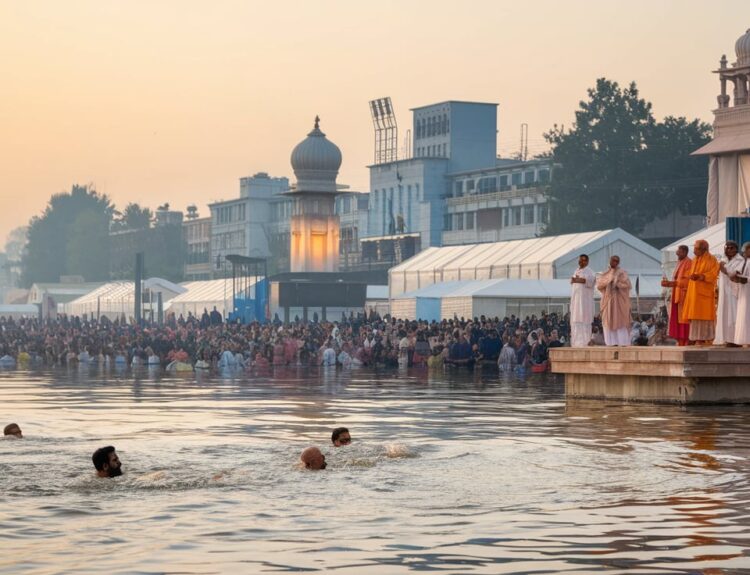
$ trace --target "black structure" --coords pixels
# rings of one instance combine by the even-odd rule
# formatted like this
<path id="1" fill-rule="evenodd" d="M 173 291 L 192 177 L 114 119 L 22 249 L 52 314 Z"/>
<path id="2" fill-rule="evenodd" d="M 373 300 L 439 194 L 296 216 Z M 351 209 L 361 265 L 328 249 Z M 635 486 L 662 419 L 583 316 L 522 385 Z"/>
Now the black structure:
<path id="1" fill-rule="evenodd" d="M 367 285 L 382 284 L 383 272 L 341 272 L 319 273 L 309 272 L 307 273 L 283 273 L 270 278 L 270 300 L 272 308 L 283 310 L 283 322 L 292 322 L 291 308 L 302 308 L 302 321 L 311 321 L 310 308 L 321 309 L 320 320 L 341 318 L 327 318 L 327 307 L 364 309 L 367 295 Z"/>

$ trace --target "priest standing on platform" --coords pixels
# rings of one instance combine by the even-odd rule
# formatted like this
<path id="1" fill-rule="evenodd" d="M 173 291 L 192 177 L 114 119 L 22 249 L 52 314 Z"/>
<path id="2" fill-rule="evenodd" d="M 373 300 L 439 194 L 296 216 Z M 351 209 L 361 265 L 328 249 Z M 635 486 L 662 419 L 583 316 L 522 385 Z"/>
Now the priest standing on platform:
<path id="1" fill-rule="evenodd" d="M 683 310 L 682 323 L 689 322 L 690 328 L 689 337 L 691 341 L 700 345 L 710 345 L 715 337 L 716 308 L 715 303 L 715 292 L 719 271 L 719 264 L 716 258 L 709 253 L 708 243 L 704 240 L 696 240 L 694 247 L 694 253 L 695 257 L 692 261 L 685 303 Z"/>
<path id="2" fill-rule="evenodd" d="M 668 334 L 677 341 L 679 346 L 684 346 L 688 344 L 689 340 L 689 323 L 681 323 L 681 315 L 685 300 L 692 261 L 688 256 L 689 252 L 689 248 L 685 245 L 679 245 L 676 252 L 678 259 L 678 263 L 671 281 L 663 279 L 661 286 L 672 288 L 671 297 L 671 304 L 669 316 L 669 323 Z"/>
<path id="3" fill-rule="evenodd" d="M 728 240 L 725 244 L 724 251 L 726 262 L 722 260 L 719 264 L 720 270 L 718 283 L 719 287 L 716 328 L 714 344 L 732 346 L 736 345 L 734 340 L 737 315 L 737 299 L 741 285 L 731 279 L 743 266 L 745 260 L 738 252 L 738 243 Z"/>
<path id="4" fill-rule="evenodd" d="M 731 276 L 732 281 L 737 284 L 739 288 L 737 308 L 737 314 L 734 343 L 738 345 L 750 345 L 750 283 L 747 278 L 750 278 L 750 242 L 746 242 L 742 247 L 743 255 L 743 264 L 739 270 Z"/>
<path id="5" fill-rule="evenodd" d="M 615 255 L 610 258 L 610 268 L 599 276 L 596 283 L 596 287 L 601 293 L 601 317 L 606 346 L 630 346 L 630 337 L 629 330 L 631 322 L 630 293 L 631 283 L 626 272 L 619 267 L 620 257 Z"/>
<path id="6" fill-rule="evenodd" d="M 571 278 L 570 322 L 571 328 L 571 347 L 584 347 L 588 346 L 592 336 L 592 326 L 594 315 L 594 293 L 595 275 L 589 266 L 589 255 L 581 254 L 578 260 L 579 267 Z"/>

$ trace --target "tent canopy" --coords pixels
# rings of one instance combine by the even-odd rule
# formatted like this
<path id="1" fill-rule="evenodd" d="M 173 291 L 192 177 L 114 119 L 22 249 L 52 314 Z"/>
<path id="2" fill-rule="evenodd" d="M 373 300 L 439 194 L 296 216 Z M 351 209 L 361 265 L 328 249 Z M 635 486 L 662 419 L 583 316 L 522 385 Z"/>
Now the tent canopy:
<path id="1" fill-rule="evenodd" d="M 472 297 L 495 298 L 552 299 L 570 299 L 571 285 L 569 280 L 557 279 L 549 280 L 501 279 L 489 280 L 456 281 L 430 285 L 423 288 L 395 296 L 394 300 L 422 298 Z M 636 279 L 638 278 L 640 298 L 657 299 L 662 296 L 661 274 L 658 274 L 631 276 L 631 297 L 636 298 Z M 599 299 L 600 293 L 595 289 L 595 297 Z"/>
<path id="2" fill-rule="evenodd" d="M 709 250 L 711 254 L 717 257 L 723 256 L 726 239 L 726 224 L 723 222 L 718 224 L 702 229 L 668 245 L 661 250 L 662 254 L 662 264 L 666 275 L 670 276 L 677 264 L 676 250 L 679 245 L 687 245 L 691 252 L 695 241 L 702 239 L 707 241 L 709 245 Z"/>
<path id="3" fill-rule="evenodd" d="M 455 281 L 510 278 L 529 280 L 542 279 L 568 278 L 577 267 L 578 256 L 582 253 L 589 254 L 591 268 L 604 270 L 608 265 L 609 257 L 614 254 L 620 255 L 626 270 L 632 275 L 657 275 L 661 273 L 661 261 L 659 251 L 623 230 L 617 229 L 499 242 L 429 248 L 389 270 L 389 286 L 391 297 L 436 283 Z"/>

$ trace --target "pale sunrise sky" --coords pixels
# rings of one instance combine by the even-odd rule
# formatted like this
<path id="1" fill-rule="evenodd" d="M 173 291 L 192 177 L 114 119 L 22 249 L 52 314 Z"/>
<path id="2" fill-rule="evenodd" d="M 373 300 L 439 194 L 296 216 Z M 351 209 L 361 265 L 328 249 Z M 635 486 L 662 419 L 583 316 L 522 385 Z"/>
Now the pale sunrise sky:
<path id="1" fill-rule="evenodd" d="M 260 171 L 292 178 L 289 153 L 311 128 L 315 114 L 322 116 L 321 127 L 342 150 L 344 160 L 338 182 L 366 192 L 373 153 L 373 132 L 367 102 L 376 97 L 392 96 L 403 140 L 413 107 L 450 99 L 499 102 L 498 150 L 503 156 L 518 150 L 520 123 L 529 123 L 530 153 L 545 150 L 542 134 L 556 123 L 570 124 L 579 101 L 600 76 L 623 83 L 635 80 L 658 116 L 679 115 L 711 121 L 720 84 L 711 72 L 724 52 L 733 63 L 735 41 L 750 25 L 750 0 L 494 1 L 224 1 L 0 0 L 0 115 L 2 194 L 0 249 L 8 232 L 42 211 L 51 194 L 69 189 L 73 183 L 92 183 L 121 207 L 131 200 L 153 208 L 166 201 L 179 210 L 195 202 L 201 215 L 208 215 L 207 203 L 239 195 L 239 178 Z"/>

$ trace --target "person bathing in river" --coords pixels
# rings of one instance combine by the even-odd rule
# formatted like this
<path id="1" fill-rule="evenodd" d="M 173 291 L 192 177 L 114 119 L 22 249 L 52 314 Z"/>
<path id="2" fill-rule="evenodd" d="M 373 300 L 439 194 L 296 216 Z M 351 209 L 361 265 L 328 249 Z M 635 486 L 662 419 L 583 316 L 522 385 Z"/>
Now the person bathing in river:
<path id="1" fill-rule="evenodd" d="M 98 477 L 105 478 L 109 478 L 122 475 L 121 463 L 116 452 L 115 447 L 111 446 L 106 446 L 96 450 L 92 456 L 92 460 Z"/>
<path id="2" fill-rule="evenodd" d="M 338 447 L 351 444 L 352 440 L 348 429 L 344 427 L 340 427 L 333 430 L 332 435 L 332 442 L 335 447 Z"/>
<path id="3" fill-rule="evenodd" d="M 321 470 L 325 469 L 327 465 L 325 459 L 325 457 L 322 453 L 319 448 L 313 446 L 304 449 L 300 457 L 300 462 L 306 469 L 313 470 Z"/>
<path id="4" fill-rule="evenodd" d="M 17 438 L 23 438 L 22 432 L 17 423 L 12 423 L 5 426 L 4 431 L 4 436 L 9 436 Z"/>

